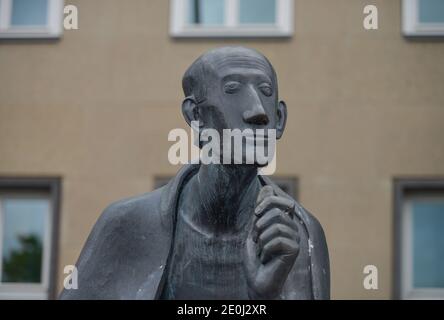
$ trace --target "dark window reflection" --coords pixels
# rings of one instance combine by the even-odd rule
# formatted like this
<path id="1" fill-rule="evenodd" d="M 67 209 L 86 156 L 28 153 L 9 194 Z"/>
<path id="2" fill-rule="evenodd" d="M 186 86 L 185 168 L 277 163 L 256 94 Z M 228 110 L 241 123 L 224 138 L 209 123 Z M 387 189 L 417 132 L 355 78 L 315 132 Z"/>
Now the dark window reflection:
<path id="1" fill-rule="evenodd" d="M 43 260 L 43 245 L 48 221 L 49 209 L 49 202 L 45 199 L 37 199 L 11 198 L 2 200 L 2 267 L 1 282 L 6 283 L 41 283 L 41 279 Z"/>
<path id="2" fill-rule="evenodd" d="M 209 25 L 222 25 L 224 22 L 225 0 L 188 0 L 189 20 L 190 24 Z"/>

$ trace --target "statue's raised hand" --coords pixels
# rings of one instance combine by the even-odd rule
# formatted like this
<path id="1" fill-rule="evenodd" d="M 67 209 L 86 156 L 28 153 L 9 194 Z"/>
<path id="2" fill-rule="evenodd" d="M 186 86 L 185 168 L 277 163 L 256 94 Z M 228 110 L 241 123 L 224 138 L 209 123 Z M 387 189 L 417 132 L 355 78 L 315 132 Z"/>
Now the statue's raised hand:
<path id="1" fill-rule="evenodd" d="M 299 252 L 299 245 L 300 237 L 298 233 L 298 227 L 294 217 L 294 201 L 287 198 L 275 195 L 271 186 L 265 186 L 260 190 L 257 200 L 255 211 L 255 220 L 246 242 L 246 255 L 244 263 L 249 291 L 249 295 L 251 299 L 279 299 L 281 295 L 283 286 Z"/>

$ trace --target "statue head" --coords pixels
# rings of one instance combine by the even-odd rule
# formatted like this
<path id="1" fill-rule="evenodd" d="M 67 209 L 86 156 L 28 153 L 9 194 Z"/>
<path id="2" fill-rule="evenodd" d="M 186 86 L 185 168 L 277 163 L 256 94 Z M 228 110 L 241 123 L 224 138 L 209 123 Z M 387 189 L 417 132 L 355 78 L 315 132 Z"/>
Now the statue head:
<path id="1" fill-rule="evenodd" d="M 182 104 L 182 112 L 189 126 L 192 121 L 199 121 L 200 130 L 207 129 L 214 129 L 223 137 L 223 129 L 250 129 L 254 130 L 259 129 L 275 129 L 277 140 L 282 136 L 286 124 L 287 112 L 285 103 L 278 100 L 278 83 L 274 68 L 265 56 L 255 50 L 243 47 L 220 47 L 207 52 L 194 61 L 185 73 L 182 82 L 185 98 Z"/>

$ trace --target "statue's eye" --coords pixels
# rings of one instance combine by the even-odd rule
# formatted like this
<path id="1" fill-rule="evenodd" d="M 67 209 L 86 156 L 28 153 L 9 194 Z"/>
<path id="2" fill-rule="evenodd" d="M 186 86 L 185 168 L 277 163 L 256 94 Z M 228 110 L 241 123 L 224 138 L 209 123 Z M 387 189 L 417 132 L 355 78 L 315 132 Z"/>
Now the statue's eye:
<path id="1" fill-rule="evenodd" d="M 269 97 L 270 96 L 273 94 L 273 90 L 270 84 L 266 83 L 262 83 L 264 84 L 259 85 L 259 88 L 264 95 Z"/>
<path id="2" fill-rule="evenodd" d="M 230 94 L 232 94 L 238 91 L 241 85 L 242 84 L 236 81 L 228 81 L 224 86 L 224 92 Z"/>

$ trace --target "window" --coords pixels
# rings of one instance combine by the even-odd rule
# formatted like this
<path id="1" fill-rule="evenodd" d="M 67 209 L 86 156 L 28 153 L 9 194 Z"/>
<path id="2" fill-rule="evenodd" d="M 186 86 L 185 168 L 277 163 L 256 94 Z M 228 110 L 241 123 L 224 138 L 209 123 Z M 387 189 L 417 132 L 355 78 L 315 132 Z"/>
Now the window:
<path id="1" fill-rule="evenodd" d="M 57 179 L 22 179 L 0 178 L 0 299 L 48 299 L 55 294 L 54 288 L 55 270 L 56 266 L 55 257 L 57 238 L 59 183 Z"/>
<path id="2" fill-rule="evenodd" d="M 403 0 L 403 5 L 402 9 L 403 13 L 403 33 L 407 36 L 444 36 L 444 0 Z"/>
<path id="3" fill-rule="evenodd" d="M 170 32 L 173 37 L 268 37 L 291 36 L 293 29 L 293 0 L 171 0 L 171 11 Z"/>
<path id="4" fill-rule="evenodd" d="M 395 184 L 395 218 L 397 245 L 396 249 L 397 257 L 397 266 L 396 270 L 397 276 L 397 297 L 404 299 L 444 299 L 444 293 L 444 238 L 444 179 L 440 180 L 398 180 Z"/>
<path id="5" fill-rule="evenodd" d="M 63 0 L 0 0 L 0 38 L 55 38 L 60 36 L 62 32 L 63 6 Z"/>

